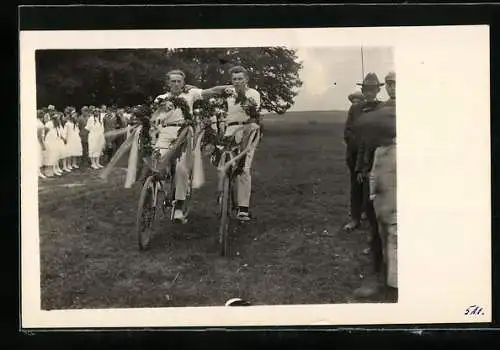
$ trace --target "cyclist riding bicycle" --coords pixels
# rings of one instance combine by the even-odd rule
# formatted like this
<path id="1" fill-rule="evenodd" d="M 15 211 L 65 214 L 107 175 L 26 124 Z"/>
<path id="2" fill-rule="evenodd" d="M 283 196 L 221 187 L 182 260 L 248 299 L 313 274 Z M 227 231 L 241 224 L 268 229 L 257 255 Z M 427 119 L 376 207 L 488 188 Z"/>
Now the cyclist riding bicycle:
<path id="1" fill-rule="evenodd" d="M 180 70 L 172 70 L 166 74 L 169 91 L 156 97 L 152 106 L 154 110 L 151 119 L 152 135 L 156 138 L 153 142 L 153 147 L 159 149 L 161 155 L 164 155 L 177 138 L 182 127 L 186 126 L 186 122 L 193 121 L 193 105 L 196 101 L 209 98 L 220 94 L 230 86 L 218 86 L 207 89 L 201 89 L 185 84 L 185 74 Z M 184 203 L 189 187 L 189 176 L 188 169 L 191 168 L 186 162 L 186 152 L 182 150 L 177 162 L 175 172 L 175 200 L 174 221 L 184 223 L 186 220 L 183 210 Z"/>
<path id="2" fill-rule="evenodd" d="M 262 133 L 262 128 L 260 124 L 260 112 L 261 98 L 260 93 L 256 90 L 248 87 L 249 75 L 247 70 L 241 66 L 235 66 L 229 70 L 233 87 L 225 90 L 224 95 L 227 101 L 227 116 L 225 122 L 225 126 L 224 137 L 222 143 L 239 143 L 242 150 L 250 141 L 248 137 L 251 131 L 259 128 Z M 236 181 L 237 187 L 237 201 L 238 211 L 237 218 L 242 221 L 246 221 L 250 220 L 249 208 L 251 193 L 251 166 L 256 148 L 254 147 L 241 159 L 238 165 L 237 177 Z M 220 152 L 220 146 L 215 152 L 211 160 L 217 165 Z"/>

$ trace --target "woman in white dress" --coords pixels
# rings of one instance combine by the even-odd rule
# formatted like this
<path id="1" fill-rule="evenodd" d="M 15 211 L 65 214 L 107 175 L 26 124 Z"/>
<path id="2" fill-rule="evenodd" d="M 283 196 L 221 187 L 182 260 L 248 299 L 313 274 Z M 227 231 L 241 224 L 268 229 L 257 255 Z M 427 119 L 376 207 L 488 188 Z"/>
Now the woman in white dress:
<path id="1" fill-rule="evenodd" d="M 89 131 L 88 137 L 89 157 L 91 160 L 91 167 L 94 169 L 98 169 L 103 168 L 99 161 L 104 149 L 105 143 L 104 132 L 104 128 L 100 114 L 100 110 L 95 110 L 89 118 L 87 122 L 85 129 Z"/>
<path id="2" fill-rule="evenodd" d="M 98 139 L 101 146 L 102 151 L 97 159 L 97 164 L 98 168 L 104 168 L 104 167 L 100 162 L 101 156 L 105 155 L 104 154 L 104 150 L 106 145 L 105 132 L 105 131 L 102 114 L 101 112 L 101 121 L 99 125 L 98 123 L 97 133 L 98 131 Z"/>
<path id="3" fill-rule="evenodd" d="M 58 124 L 57 128 L 58 134 L 58 147 L 59 153 L 58 162 L 58 166 L 62 173 L 71 171 L 66 165 L 67 151 L 66 142 L 66 138 L 64 124 L 65 126 L 64 114 L 58 112 L 57 116 Z"/>
<path id="4" fill-rule="evenodd" d="M 67 172 L 71 172 L 73 170 L 70 163 L 71 157 L 70 147 L 69 142 L 69 135 L 70 131 L 69 130 L 73 125 L 69 120 L 70 116 L 69 113 L 72 112 L 68 109 L 66 109 L 64 114 L 61 117 L 61 138 L 64 142 L 62 154 L 61 159 L 62 157 L 62 169 Z"/>
<path id="5" fill-rule="evenodd" d="M 44 141 L 45 149 L 43 158 L 44 158 L 43 164 L 47 167 L 45 176 L 50 177 L 55 175 L 59 176 L 63 174 L 58 168 L 59 146 L 57 129 L 56 126 L 56 118 L 51 117 L 48 113 L 44 115 L 45 123 L 45 136 Z"/>
<path id="6" fill-rule="evenodd" d="M 37 112 L 37 135 L 39 151 L 38 155 L 39 157 L 39 172 L 38 176 L 43 179 L 47 177 L 43 174 L 43 157 L 45 149 L 44 139 L 45 135 L 45 126 L 43 120 L 44 115 L 43 111 L 39 110 Z"/>
<path id="7" fill-rule="evenodd" d="M 79 160 L 83 153 L 83 149 L 81 140 L 80 135 L 80 131 L 78 125 L 78 116 L 76 111 L 72 111 L 71 115 L 67 123 L 69 124 L 68 131 L 68 141 L 70 160 L 70 166 L 75 169 L 78 169 L 80 161 Z"/>

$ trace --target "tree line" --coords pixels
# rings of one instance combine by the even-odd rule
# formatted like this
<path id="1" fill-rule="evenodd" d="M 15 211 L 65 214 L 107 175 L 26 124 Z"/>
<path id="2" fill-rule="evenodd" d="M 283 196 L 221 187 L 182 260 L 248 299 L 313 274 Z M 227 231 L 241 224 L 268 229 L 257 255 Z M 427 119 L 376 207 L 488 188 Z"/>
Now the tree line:
<path id="1" fill-rule="evenodd" d="M 151 49 L 89 50 L 40 50 L 36 52 L 37 104 L 39 108 L 51 104 L 61 109 L 68 105 L 79 107 L 86 105 L 107 105 L 128 106 L 146 103 L 165 90 L 165 73 L 171 69 L 182 69 L 186 74 L 186 83 L 202 88 L 231 83 L 227 69 L 235 65 L 244 65 L 250 72 L 250 87 L 256 88 L 262 95 L 262 108 L 270 112 L 285 113 L 294 103 L 294 99 L 302 85 L 299 73 L 302 67 L 295 50 L 282 47 L 260 47 L 258 48 L 217 48 Z"/>

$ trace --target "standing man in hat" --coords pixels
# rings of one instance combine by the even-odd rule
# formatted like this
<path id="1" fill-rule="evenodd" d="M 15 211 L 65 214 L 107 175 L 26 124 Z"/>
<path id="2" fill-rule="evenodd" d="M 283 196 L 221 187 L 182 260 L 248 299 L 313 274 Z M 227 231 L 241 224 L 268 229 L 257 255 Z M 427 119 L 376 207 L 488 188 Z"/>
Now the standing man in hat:
<path id="1" fill-rule="evenodd" d="M 356 91 L 348 95 L 348 99 L 351 104 L 352 105 L 356 105 L 361 103 L 365 101 L 365 98 L 361 91 Z M 348 210 L 348 216 L 351 217 L 351 206 L 349 201 Z M 362 213 L 361 218 L 362 220 L 366 219 L 366 214 L 362 209 Z M 344 145 L 345 147 L 345 141 L 343 141 Z"/>
<path id="2" fill-rule="evenodd" d="M 362 208 L 368 193 L 366 178 L 358 164 L 360 157 L 361 140 L 354 130 L 354 124 L 362 114 L 378 109 L 382 102 L 377 100 L 377 96 L 384 83 L 380 83 L 379 79 L 375 73 L 370 72 L 365 77 L 363 82 L 357 84 L 361 86 L 361 91 L 364 97 L 364 101 L 352 105 L 349 110 L 344 132 L 344 139 L 346 146 L 346 162 L 350 172 L 350 212 L 351 218 L 349 222 L 344 226 L 344 230 L 353 230 L 359 227 L 361 220 Z"/>
<path id="3" fill-rule="evenodd" d="M 373 150 L 373 158 L 370 167 L 370 204 L 376 215 L 376 226 L 374 230 L 376 234 L 372 241 L 375 275 L 365 280 L 362 287 L 354 291 L 357 297 L 369 297 L 375 294 L 384 286 L 393 291 L 397 291 L 397 238 L 396 167 L 396 119 L 395 108 L 396 86 L 396 76 L 394 72 L 390 72 L 385 79 L 387 92 L 390 98 L 377 110 L 367 114 L 358 120 L 355 128 L 369 149 Z M 381 276 L 385 281 L 380 281 Z"/>

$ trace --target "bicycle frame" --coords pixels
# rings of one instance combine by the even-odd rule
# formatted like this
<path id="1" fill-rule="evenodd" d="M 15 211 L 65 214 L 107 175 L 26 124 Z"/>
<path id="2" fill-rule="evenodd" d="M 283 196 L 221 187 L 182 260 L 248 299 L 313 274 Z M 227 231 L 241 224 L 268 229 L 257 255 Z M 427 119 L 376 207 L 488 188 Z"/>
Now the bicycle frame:
<path id="1" fill-rule="evenodd" d="M 233 184 L 234 178 L 233 173 L 235 169 L 234 165 L 249 152 L 252 148 L 256 147 L 260 140 L 260 133 L 258 129 L 254 130 L 250 136 L 250 140 L 252 140 L 242 152 L 238 152 L 239 145 L 232 145 L 229 147 L 226 146 L 223 150 L 217 167 L 218 173 L 218 189 L 220 195 L 223 190 L 223 183 L 225 178 L 229 176 L 230 182 L 231 192 L 231 196 L 233 196 Z M 245 126 L 241 126 L 234 131 L 237 132 L 245 128 Z"/>
<path id="2" fill-rule="evenodd" d="M 175 167 L 178 158 L 184 151 L 186 154 L 186 160 L 189 165 L 190 157 L 192 157 L 196 139 L 196 126 L 190 123 L 184 128 L 173 143 L 167 147 L 154 147 L 151 156 L 142 157 L 143 164 L 146 166 L 145 181 L 143 184 L 139 201 L 136 227 L 141 250 L 148 249 L 153 231 L 151 228 L 158 218 L 162 213 L 166 214 L 166 208 L 170 207 L 170 220 L 173 221 L 175 204 Z M 159 203 L 160 191 L 162 191 L 165 198 L 163 202 Z M 161 150 L 166 150 L 165 154 L 161 155 Z M 167 188 L 167 180 L 170 187 L 170 192 Z M 171 176 L 166 176 L 167 174 L 166 169 Z M 148 209 L 152 209 L 150 213 Z"/>
<path id="3" fill-rule="evenodd" d="M 165 192 L 163 181 L 168 181 L 164 173 L 165 169 L 171 170 L 172 165 L 174 165 L 176 161 L 173 156 L 177 152 L 179 147 L 183 146 L 183 142 L 193 142 L 194 129 L 192 126 L 188 126 L 179 136 L 173 144 L 169 147 L 154 147 L 153 153 L 150 159 L 143 158 L 143 161 L 152 173 L 148 176 L 153 176 L 153 206 L 155 206 L 157 202 L 158 192 L 160 189 Z M 170 197 L 170 206 L 173 208 L 175 204 L 175 200 Z M 162 157 L 159 153 L 163 150 L 168 151 Z M 175 170 L 171 175 L 171 182 L 175 176 Z M 173 209 L 171 212 L 171 220 L 173 217 Z"/>
<path id="4" fill-rule="evenodd" d="M 171 163 L 172 158 L 179 149 L 183 144 L 184 142 L 189 141 L 187 145 L 191 144 L 192 148 L 194 145 L 195 130 L 192 125 L 188 125 L 181 133 L 177 138 L 175 142 L 169 147 L 165 155 L 161 156 L 157 161 L 156 165 L 153 169 L 157 171 L 161 171 L 161 169 L 165 169 L 168 164 Z"/>
<path id="5" fill-rule="evenodd" d="M 260 138 L 260 129 L 251 130 L 250 141 L 244 150 L 238 153 L 239 145 L 232 144 L 224 146 L 221 156 L 217 165 L 218 175 L 219 180 L 218 185 L 219 194 L 218 199 L 220 207 L 220 213 L 219 239 L 221 250 L 221 255 L 226 256 L 229 250 L 228 237 L 231 218 L 235 216 L 234 215 L 237 203 L 234 180 L 236 179 L 235 172 L 236 167 L 234 165 L 243 157 L 247 155 L 250 150 L 257 146 Z M 238 128 L 234 131 L 237 132 L 241 128 Z M 241 129 L 246 128 L 243 125 Z"/>
<path id="6" fill-rule="evenodd" d="M 251 141 L 243 151 L 237 153 L 236 150 L 239 146 L 231 146 L 231 149 L 224 148 L 217 168 L 219 177 L 220 184 L 223 178 L 227 173 L 230 168 L 243 157 L 253 148 L 259 143 L 260 139 L 260 133 L 258 129 L 252 130 L 253 138 L 251 134 L 250 137 Z M 243 125 L 236 129 L 234 133 L 235 133 L 245 128 L 247 126 Z M 231 157 L 229 161 L 224 161 L 227 156 Z"/>

